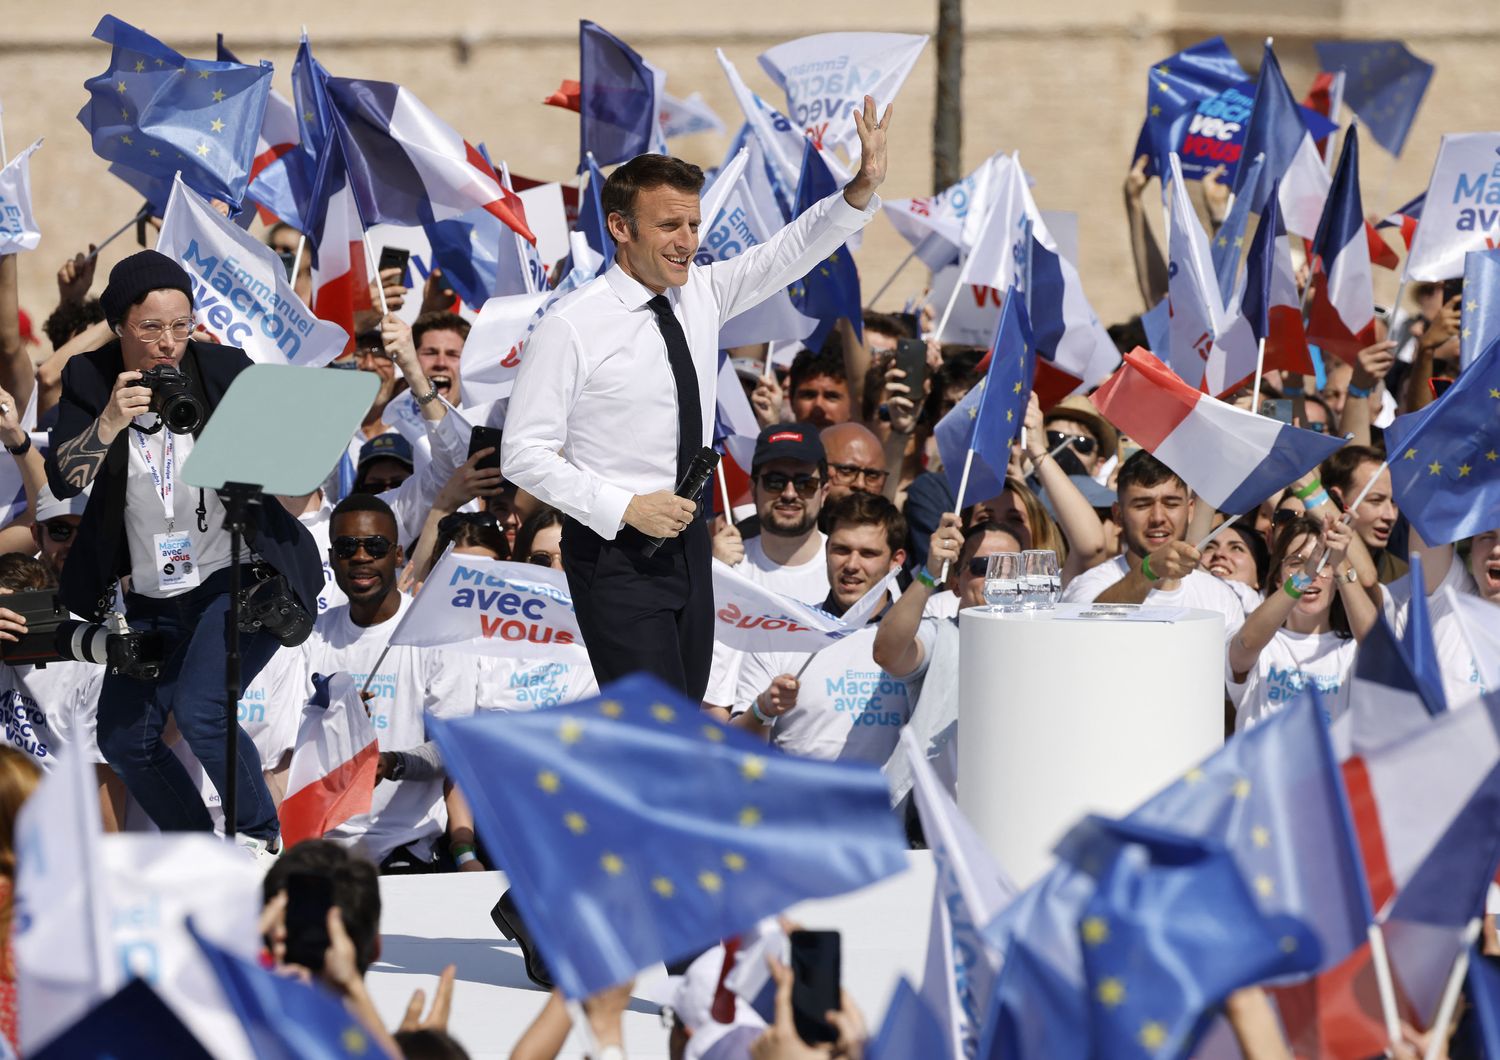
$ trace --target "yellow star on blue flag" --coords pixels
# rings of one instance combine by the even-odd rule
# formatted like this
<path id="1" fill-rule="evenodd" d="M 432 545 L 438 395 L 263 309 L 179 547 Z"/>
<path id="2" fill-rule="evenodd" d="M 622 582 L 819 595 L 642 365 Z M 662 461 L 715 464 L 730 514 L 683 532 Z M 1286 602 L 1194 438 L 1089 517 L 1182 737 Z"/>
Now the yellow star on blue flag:
<path id="1" fill-rule="evenodd" d="M 636 675 L 606 687 L 599 697 L 526 713 L 489 712 L 431 723 L 448 771 L 470 803 L 481 836 L 505 872 L 554 980 L 569 998 L 582 998 L 657 961 L 670 961 L 740 932 L 800 900 L 844 893 L 902 869 L 906 848 L 879 769 L 859 764 L 820 761 L 783 754 L 737 729 L 717 725 L 710 739 L 699 706 L 653 677 Z"/>

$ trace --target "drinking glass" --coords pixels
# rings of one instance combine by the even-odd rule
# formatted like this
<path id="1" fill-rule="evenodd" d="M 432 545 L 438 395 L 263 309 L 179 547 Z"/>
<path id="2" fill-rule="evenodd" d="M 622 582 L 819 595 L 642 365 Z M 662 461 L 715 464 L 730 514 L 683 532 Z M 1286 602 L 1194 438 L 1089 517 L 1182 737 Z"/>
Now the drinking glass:
<path id="1" fill-rule="evenodd" d="M 1020 593 L 1021 554 L 1013 552 L 992 553 L 988 558 L 983 593 L 991 611 L 1010 612 L 1020 610 Z"/>
<path id="2" fill-rule="evenodd" d="M 1045 610 L 1054 608 L 1060 592 L 1060 581 L 1057 554 L 1050 550 L 1028 550 L 1023 553 L 1020 582 L 1022 606 L 1029 609 Z"/>

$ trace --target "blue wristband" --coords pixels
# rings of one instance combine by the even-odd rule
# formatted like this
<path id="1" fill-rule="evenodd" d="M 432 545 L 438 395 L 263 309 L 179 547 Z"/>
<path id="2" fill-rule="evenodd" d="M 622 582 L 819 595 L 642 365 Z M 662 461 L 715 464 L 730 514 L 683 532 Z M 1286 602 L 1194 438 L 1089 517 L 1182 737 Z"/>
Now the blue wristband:
<path id="1" fill-rule="evenodd" d="M 1347 396 L 1356 398 L 1367 399 L 1371 396 L 1372 391 L 1368 389 L 1362 388 L 1350 383 L 1347 388 Z"/>

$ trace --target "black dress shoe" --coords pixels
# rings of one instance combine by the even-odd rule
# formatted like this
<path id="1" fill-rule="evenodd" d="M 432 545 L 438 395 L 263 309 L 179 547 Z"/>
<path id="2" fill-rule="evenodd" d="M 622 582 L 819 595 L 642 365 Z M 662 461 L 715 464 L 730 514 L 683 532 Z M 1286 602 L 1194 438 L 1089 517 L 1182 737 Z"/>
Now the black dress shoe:
<path id="1" fill-rule="evenodd" d="M 544 990 L 552 990 L 553 984 L 549 972 L 526 927 L 513 898 L 507 889 L 491 911 L 491 917 L 497 928 L 506 939 L 517 942 L 523 954 L 525 971 L 531 981 Z"/>

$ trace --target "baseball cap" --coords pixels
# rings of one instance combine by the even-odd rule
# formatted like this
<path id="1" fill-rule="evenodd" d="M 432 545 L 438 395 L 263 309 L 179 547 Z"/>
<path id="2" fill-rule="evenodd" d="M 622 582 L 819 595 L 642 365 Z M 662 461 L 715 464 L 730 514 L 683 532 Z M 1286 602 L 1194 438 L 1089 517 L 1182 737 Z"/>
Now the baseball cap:
<path id="1" fill-rule="evenodd" d="M 757 438 L 751 468 L 752 473 L 762 465 L 773 460 L 786 459 L 815 464 L 826 462 L 826 454 L 817 429 L 812 423 L 775 424 L 762 429 Z"/>
<path id="2" fill-rule="evenodd" d="M 370 462 L 379 459 L 392 459 L 403 463 L 410 467 L 415 467 L 411 444 L 400 433 L 390 432 L 375 437 L 364 443 L 360 451 L 357 467 L 361 472 Z"/>
<path id="3" fill-rule="evenodd" d="M 64 515 L 82 515 L 89 499 L 89 491 L 86 490 L 66 499 L 58 499 L 49 486 L 43 486 L 37 495 L 35 519 L 39 524 Z"/>

